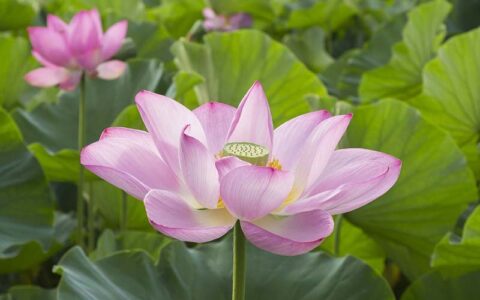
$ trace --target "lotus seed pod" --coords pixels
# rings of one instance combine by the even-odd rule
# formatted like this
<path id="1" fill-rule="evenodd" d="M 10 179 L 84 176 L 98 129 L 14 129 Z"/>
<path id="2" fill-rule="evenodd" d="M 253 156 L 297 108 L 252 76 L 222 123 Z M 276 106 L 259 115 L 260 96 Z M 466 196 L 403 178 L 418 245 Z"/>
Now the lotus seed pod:
<path id="1" fill-rule="evenodd" d="M 258 166 L 266 166 L 268 162 L 269 153 L 268 149 L 262 146 L 253 143 L 243 142 L 235 142 L 233 143 L 227 143 L 224 147 L 222 154 L 222 156 L 234 156 L 242 160 Z"/>

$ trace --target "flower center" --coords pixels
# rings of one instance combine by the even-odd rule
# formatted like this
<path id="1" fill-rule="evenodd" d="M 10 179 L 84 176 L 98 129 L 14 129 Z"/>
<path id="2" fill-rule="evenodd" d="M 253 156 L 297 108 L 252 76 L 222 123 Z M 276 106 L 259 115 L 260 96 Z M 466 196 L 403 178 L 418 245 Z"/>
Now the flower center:
<path id="1" fill-rule="evenodd" d="M 222 156 L 234 156 L 242 160 L 255 165 L 262 166 L 267 166 L 269 153 L 268 149 L 262 146 L 253 143 L 243 142 L 235 142 L 233 143 L 227 143 L 224 147 L 222 152 Z"/>
<path id="2" fill-rule="evenodd" d="M 267 166 L 278 170 L 282 170 L 282 166 L 279 161 L 278 159 L 274 159 L 268 163 Z"/>

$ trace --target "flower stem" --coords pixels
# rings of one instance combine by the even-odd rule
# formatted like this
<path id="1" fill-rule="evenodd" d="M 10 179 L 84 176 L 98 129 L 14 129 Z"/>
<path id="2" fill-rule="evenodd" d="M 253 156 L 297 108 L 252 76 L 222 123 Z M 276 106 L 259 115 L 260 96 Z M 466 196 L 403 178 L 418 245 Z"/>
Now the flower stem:
<path id="1" fill-rule="evenodd" d="M 125 232 L 127 228 L 128 208 L 128 202 L 127 193 L 124 191 L 122 191 L 122 201 L 121 220 L 121 231 L 124 232 Z"/>
<path id="2" fill-rule="evenodd" d="M 344 215 L 340 214 L 336 216 L 336 222 L 334 238 L 334 253 L 337 257 L 340 253 L 340 248 L 341 230 L 341 226 L 343 218 L 343 216 Z"/>
<path id="3" fill-rule="evenodd" d="M 233 273 L 232 300 L 245 300 L 245 288 L 246 266 L 245 241 L 245 237 L 244 236 L 239 222 L 237 222 L 234 227 L 233 248 Z"/>
<path id="4" fill-rule="evenodd" d="M 82 165 L 80 163 L 79 169 L 79 173 L 77 187 L 77 243 L 83 248 L 85 248 L 83 235 L 84 231 L 84 201 L 83 197 L 84 183 L 84 170 Z M 78 149 L 80 154 L 85 142 L 85 89 L 85 77 L 86 76 L 82 75 L 80 86 L 79 104 L 78 119 Z"/>
<path id="5" fill-rule="evenodd" d="M 89 185 L 89 195 L 87 207 L 87 215 L 88 237 L 87 241 L 88 253 L 90 253 L 94 250 L 95 242 L 95 223 L 94 198 L 93 187 L 91 183 Z"/>

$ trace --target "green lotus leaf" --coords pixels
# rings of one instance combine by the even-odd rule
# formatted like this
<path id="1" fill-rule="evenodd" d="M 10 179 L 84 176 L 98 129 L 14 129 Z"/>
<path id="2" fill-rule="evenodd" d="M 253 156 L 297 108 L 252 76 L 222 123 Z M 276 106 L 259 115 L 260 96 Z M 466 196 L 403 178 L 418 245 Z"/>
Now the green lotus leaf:
<path id="1" fill-rule="evenodd" d="M 142 250 L 149 254 L 153 260 L 157 260 L 163 248 L 171 242 L 170 239 L 155 232 L 135 231 L 130 230 L 121 232 L 116 234 L 111 230 L 105 230 L 99 238 L 97 244 L 97 249 L 89 255 L 92 259 L 97 260 L 111 255 L 114 253 L 126 250 Z"/>
<path id="2" fill-rule="evenodd" d="M 480 271 L 480 207 L 477 207 L 468 218 L 464 226 L 462 236 L 460 240 L 452 233 L 448 233 L 440 242 L 436 247 L 434 254 L 432 257 L 432 266 L 449 274 L 460 274 L 472 271 Z"/>
<path id="3" fill-rule="evenodd" d="M 92 261 L 77 247 L 67 252 L 54 271 L 62 276 L 58 289 L 58 299 L 120 299 L 124 298 L 133 299 L 231 299 L 231 268 L 232 252 L 231 239 L 227 238 L 221 242 L 204 245 L 194 248 L 187 248 L 183 243 L 175 242 L 165 247 L 157 264 L 144 252 L 130 251 L 116 254 Z M 247 249 L 247 279 L 246 299 L 308 299 L 395 299 L 385 280 L 366 265 L 353 257 L 333 258 L 323 253 L 312 253 L 295 257 L 284 257 L 271 254 L 249 245 Z"/>
<path id="4" fill-rule="evenodd" d="M 27 40 L 21 37 L 0 36 L 0 56 L 9 59 L 0 59 L 0 105 L 7 108 L 12 108 L 19 105 L 22 92 L 24 91 L 26 84 L 24 77 L 25 74 L 36 65 L 34 60 L 30 53 L 30 48 Z M 4 3 L 10 1 L 1 1 Z"/>
<path id="5" fill-rule="evenodd" d="M 194 87 L 196 102 L 203 103 L 210 101 L 218 101 L 237 106 L 247 91 L 256 80 L 262 83 L 269 101 L 274 122 L 277 125 L 297 115 L 308 112 L 308 105 L 304 98 L 308 93 L 326 97 L 326 89 L 317 77 L 306 68 L 284 45 L 274 41 L 265 34 L 255 30 L 242 30 L 230 33 L 212 33 L 205 36 L 205 45 L 179 40 L 172 49 L 175 55 L 177 64 L 181 71 L 198 74 L 204 78 L 204 82 Z M 176 100 L 192 102 L 191 98 Z M 243 50 L 247 44 L 249 50 Z"/>
<path id="6" fill-rule="evenodd" d="M 375 104 L 354 108 L 354 116 L 342 145 L 346 147 L 359 147 L 381 151 L 402 159 L 402 167 L 400 178 L 390 191 L 378 199 L 359 209 L 347 214 L 347 218 L 373 238 L 386 250 L 387 256 L 395 261 L 409 278 L 415 278 L 430 270 L 430 258 L 435 246 L 454 225 L 458 217 L 468 204 L 477 199 L 477 189 L 474 175 L 469 168 L 465 158 L 453 139 L 446 133 L 425 120 L 417 110 L 404 103 L 394 100 L 384 100 Z"/>
<path id="7" fill-rule="evenodd" d="M 422 70 L 426 63 L 433 58 L 445 35 L 445 27 L 443 23 L 449 13 L 451 5 L 444 0 L 435 0 L 418 6 L 409 12 L 408 17 L 408 21 L 403 31 L 403 41 L 394 45 L 392 59 L 385 65 L 369 71 L 365 73 L 361 80 L 359 88 L 360 101 L 367 102 L 388 97 L 400 99 L 408 99 L 417 95 L 421 92 L 422 82 Z"/>
<path id="8" fill-rule="evenodd" d="M 432 299 L 439 300 L 449 300 L 453 299 L 458 300 L 469 300 L 474 299 L 480 292 L 480 287 L 478 283 L 480 280 L 480 272 L 469 273 L 461 276 L 448 278 L 436 272 L 432 272 L 425 275 L 411 285 L 409 287 L 404 293 L 401 298 L 401 300 L 428 300 Z"/>
<path id="9" fill-rule="evenodd" d="M 382 247 L 374 240 L 359 228 L 350 223 L 347 219 L 342 218 L 339 225 L 339 220 L 337 217 L 336 222 L 336 226 L 340 228 L 340 232 L 339 236 L 332 234 L 320 245 L 319 249 L 325 250 L 337 256 L 342 256 L 351 255 L 362 260 L 366 263 L 380 275 L 384 273 L 386 254 Z M 335 249 L 336 242 L 338 248 Z"/>
<path id="10" fill-rule="evenodd" d="M 0 1 L 0 30 L 16 30 L 25 28 L 33 22 L 37 14 L 39 9 L 39 5 L 37 1 L 33 0 L 9 0 L 7 1 Z M 9 57 L 7 56 L 1 56 L 4 57 Z"/>
<path id="11" fill-rule="evenodd" d="M 54 204 L 51 192 L 41 168 L 34 156 L 30 153 L 24 144 L 21 133 L 8 113 L 0 108 L 0 273 L 12 272 L 29 268 L 45 259 L 54 250 Z"/>
<path id="12" fill-rule="evenodd" d="M 479 177 L 480 167 L 478 144 L 480 123 L 480 92 L 477 86 L 480 79 L 480 71 L 477 67 L 480 63 L 480 58 L 477 49 L 480 39 L 480 28 L 467 33 L 453 37 L 440 48 L 438 57 L 431 61 L 425 68 L 423 76 L 424 84 L 422 97 L 412 99 L 411 103 L 420 109 L 425 116 L 440 127 L 448 131 L 455 139 L 466 154 L 472 167 Z"/>

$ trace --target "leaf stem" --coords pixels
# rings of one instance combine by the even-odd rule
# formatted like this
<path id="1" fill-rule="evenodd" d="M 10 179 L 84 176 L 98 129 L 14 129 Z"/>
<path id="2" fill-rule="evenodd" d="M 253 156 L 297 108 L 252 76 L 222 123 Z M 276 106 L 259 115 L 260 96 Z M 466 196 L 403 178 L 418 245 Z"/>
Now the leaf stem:
<path id="1" fill-rule="evenodd" d="M 233 269 L 232 296 L 232 300 L 245 300 L 245 289 L 246 267 L 245 240 L 245 239 L 239 222 L 237 222 L 234 227 L 233 248 Z"/>
<path id="2" fill-rule="evenodd" d="M 334 244 L 334 253 L 337 257 L 340 253 L 340 246 L 341 232 L 341 228 L 343 217 L 343 216 L 344 215 L 340 214 L 338 215 L 337 215 L 335 220 L 336 226 L 335 225 Z"/>
<path id="3" fill-rule="evenodd" d="M 79 168 L 79 173 L 77 187 L 77 243 L 83 248 L 85 248 L 84 241 L 84 201 L 83 197 L 84 183 L 84 170 L 82 165 L 80 163 Z M 79 107 L 78 116 L 78 149 L 80 154 L 85 142 L 85 79 L 85 75 L 82 76 L 80 83 Z"/>

